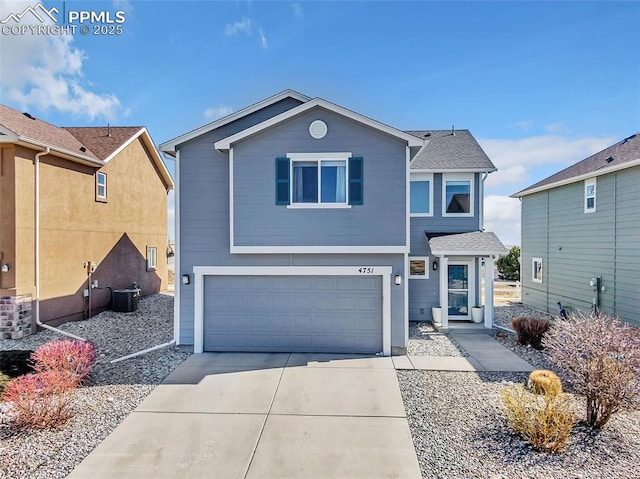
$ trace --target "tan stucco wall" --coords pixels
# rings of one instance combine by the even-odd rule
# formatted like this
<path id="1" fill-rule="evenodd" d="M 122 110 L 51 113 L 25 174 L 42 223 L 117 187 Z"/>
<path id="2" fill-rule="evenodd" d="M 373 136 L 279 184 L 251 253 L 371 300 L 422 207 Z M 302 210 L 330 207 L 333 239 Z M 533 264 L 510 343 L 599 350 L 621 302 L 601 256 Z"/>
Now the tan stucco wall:
<path id="1" fill-rule="evenodd" d="M 95 168 L 82 166 L 50 155 L 40 158 L 40 281 L 40 302 L 41 320 L 58 322 L 68 319 L 81 319 L 88 304 L 82 293 L 87 287 L 87 272 L 83 265 L 87 260 L 98 264 L 93 279 L 97 279 L 99 288 L 126 288 L 135 280 L 140 286 L 144 295 L 166 289 L 167 203 L 166 190 L 141 141 L 135 140 L 100 170 L 107 174 L 107 202 L 95 202 Z M 16 197 L 17 219 L 16 232 L 17 242 L 16 275 L 18 294 L 32 292 L 34 285 L 34 180 L 33 151 L 16 148 L 16 163 L 17 193 Z M 93 311 L 108 303 L 110 296 L 109 289 L 92 290 Z M 158 265 L 156 271 L 146 272 L 146 246 L 157 247 Z"/>
<path id="2" fill-rule="evenodd" d="M 15 220 L 15 179 L 14 146 L 10 146 L 0 148 L 0 264 L 8 264 L 10 268 L 8 273 L 0 273 L 0 295 L 15 295 L 16 272 L 15 263 L 16 265 L 15 250 L 16 239 Z"/>

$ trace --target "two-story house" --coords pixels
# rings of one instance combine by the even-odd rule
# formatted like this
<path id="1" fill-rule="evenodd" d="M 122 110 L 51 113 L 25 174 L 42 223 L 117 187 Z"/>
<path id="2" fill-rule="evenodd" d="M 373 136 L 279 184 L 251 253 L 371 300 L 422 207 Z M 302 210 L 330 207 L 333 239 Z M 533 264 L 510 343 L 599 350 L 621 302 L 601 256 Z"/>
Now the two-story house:
<path id="1" fill-rule="evenodd" d="M 640 133 L 630 136 L 607 148 L 540 181 L 512 196 L 521 199 L 522 211 L 522 303 L 553 313 L 558 312 L 558 302 L 568 309 L 591 310 L 595 308 L 640 326 L 640 296 L 637 291 L 640 280 L 640 170 Z"/>
<path id="2" fill-rule="evenodd" d="M 145 127 L 84 127 L 62 128 L 0 104 L 0 298 L 10 310 L 12 298 L 27 298 L 33 301 L 33 320 L 52 326 L 71 320 L 83 319 L 109 305 L 113 289 L 130 287 L 135 280 L 144 295 L 158 292 L 166 287 L 167 211 L 167 192 L 173 188 L 173 182 Z M 14 323 L 4 326 L 11 337 L 20 337 L 23 331 L 13 331 Z"/>
<path id="3" fill-rule="evenodd" d="M 480 262 L 505 250 L 494 234 L 481 232 L 483 180 L 495 168 L 468 131 L 404 132 L 327 101 L 287 90 L 165 143 L 159 149 L 176 158 L 176 298 L 175 337 L 179 345 L 193 345 L 194 351 L 289 351 L 312 352 L 389 353 L 407 348 L 409 319 L 431 319 L 431 306 L 442 307 L 442 328 L 455 319 L 469 321 L 471 307 L 479 305 Z M 490 327 L 492 297 L 488 297 L 485 322 Z"/>

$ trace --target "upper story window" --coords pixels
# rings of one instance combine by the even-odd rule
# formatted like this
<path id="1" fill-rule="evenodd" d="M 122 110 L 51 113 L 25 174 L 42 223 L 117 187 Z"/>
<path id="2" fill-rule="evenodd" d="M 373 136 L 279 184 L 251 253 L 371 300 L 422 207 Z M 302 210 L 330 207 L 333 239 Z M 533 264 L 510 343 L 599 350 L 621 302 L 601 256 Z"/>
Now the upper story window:
<path id="1" fill-rule="evenodd" d="M 325 208 L 348 208 L 352 205 L 363 205 L 363 159 L 358 157 L 351 157 L 351 153 L 293 153 L 284 158 L 276 158 L 276 204 L 292 207 L 312 208 L 316 207 Z"/>
<path id="2" fill-rule="evenodd" d="M 595 178 L 584 181 L 584 213 L 591 213 L 596 211 L 596 180 Z"/>
<path id="3" fill-rule="evenodd" d="M 96 201 L 107 201 L 107 177 L 106 173 L 102 172 L 97 172 L 95 178 L 95 182 L 96 192 L 95 190 Z"/>
<path id="4" fill-rule="evenodd" d="M 443 174 L 443 216 L 473 216 L 474 208 L 473 202 L 474 192 L 474 179 L 473 174 Z"/>
<path id="5" fill-rule="evenodd" d="M 410 214 L 415 217 L 426 216 L 432 216 L 433 192 L 433 174 L 412 174 L 410 184 Z"/>

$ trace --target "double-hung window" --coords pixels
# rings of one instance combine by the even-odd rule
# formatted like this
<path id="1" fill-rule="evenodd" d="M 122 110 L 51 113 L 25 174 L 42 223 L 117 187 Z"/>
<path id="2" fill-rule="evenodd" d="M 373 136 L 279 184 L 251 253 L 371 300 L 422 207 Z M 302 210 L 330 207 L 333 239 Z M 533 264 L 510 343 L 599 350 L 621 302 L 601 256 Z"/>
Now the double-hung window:
<path id="1" fill-rule="evenodd" d="M 107 177 L 106 173 L 102 172 L 97 172 L 95 178 L 95 185 L 96 189 L 95 191 L 96 201 L 100 201 L 105 202 L 107 199 Z"/>
<path id="2" fill-rule="evenodd" d="M 474 192 L 474 179 L 473 174 L 467 174 L 463 175 L 455 174 L 443 174 L 443 216 L 473 216 L 474 212 L 474 206 L 473 202 Z"/>
<path id="3" fill-rule="evenodd" d="M 412 217 L 432 216 L 433 192 L 433 174 L 411 174 L 410 187 L 410 213 Z"/>
<path id="4" fill-rule="evenodd" d="M 151 271 L 156 270 L 157 266 L 157 247 L 152 247 L 148 246 L 147 249 L 147 271 Z"/>
<path id="5" fill-rule="evenodd" d="M 584 181 L 584 213 L 592 213 L 596 211 L 596 180 L 595 178 Z"/>
<path id="6" fill-rule="evenodd" d="M 538 283 L 543 283 L 543 262 L 542 258 L 536 257 L 532 257 L 532 281 Z"/>

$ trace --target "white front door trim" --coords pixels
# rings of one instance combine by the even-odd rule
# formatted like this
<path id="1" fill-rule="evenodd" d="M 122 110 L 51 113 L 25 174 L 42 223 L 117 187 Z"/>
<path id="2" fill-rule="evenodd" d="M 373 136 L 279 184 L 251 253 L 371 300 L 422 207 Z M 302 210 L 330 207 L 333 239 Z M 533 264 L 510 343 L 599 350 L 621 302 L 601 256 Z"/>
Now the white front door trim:
<path id="1" fill-rule="evenodd" d="M 467 293 L 468 311 L 466 316 L 458 315 L 447 315 L 448 320 L 471 320 L 471 308 L 475 305 L 476 299 L 475 284 L 476 280 L 475 269 L 475 260 L 472 258 L 466 259 L 462 259 L 454 257 L 450 257 L 447 266 L 447 278 L 444 287 L 448 298 L 449 289 L 448 274 L 448 267 L 454 265 L 464 265 L 468 266 L 467 289 Z M 447 303 L 447 313 L 449 306 Z"/>
<path id="2" fill-rule="evenodd" d="M 391 281 L 392 267 L 386 266 L 364 265 L 358 266 L 341 267 L 321 266 L 251 266 L 247 267 L 239 266 L 193 266 L 194 280 L 194 353 L 202 353 L 204 348 L 204 277 L 209 275 L 220 276 L 380 276 L 382 281 L 382 339 L 383 349 L 382 353 L 386 356 L 390 356 L 391 352 Z"/>

